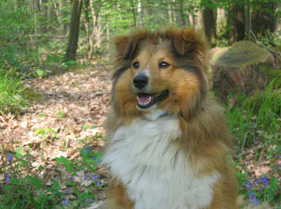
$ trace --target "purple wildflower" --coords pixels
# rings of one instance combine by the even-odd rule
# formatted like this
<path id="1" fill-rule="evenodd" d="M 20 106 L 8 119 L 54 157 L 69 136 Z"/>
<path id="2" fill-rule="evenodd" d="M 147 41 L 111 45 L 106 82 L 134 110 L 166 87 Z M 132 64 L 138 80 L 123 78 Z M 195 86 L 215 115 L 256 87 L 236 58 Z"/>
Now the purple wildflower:
<path id="1" fill-rule="evenodd" d="M 100 161 L 99 157 L 97 160 L 97 165 L 99 165 Z"/>
<path id="2" fill-rule="evenodd" d="M 88 201 L 89 200 L 85 200 L 84 203 L 84 205 L 87 205 Z"/>
<path id="3" fill-rule="evenodd" d="M 67 178 L 71 181 L 74 182 L 74 178 L 70 176 L 70 177 Z"/>
<path id="4" fill-rule="evenodd" d="M 259 201 L 255 198 L 253 202 L 254 204 L 259 205 Z"/>
<path id="5" fill-rule="evenodd" d="M 65 198 L 62 202 L 62 205 L 66 205 L 68 202 L 67 198 L 66 200 Z"/>
<path id="6" fill-rule="evenodd" d="M 93 175 L 92 180 L 96 180 L 99 176 L 97 175 Z"/>
<path id="7" fill-rule="evenodd" d="M 260 180 L 258 179 L 254 182 L 257 184 L 259 184 Z"/>
<path id="8" fill-rule="evenodd" d="M 255 193 L 252 192 L 249 197 L 251 198 L 249 199 L 253 199 L 255 197 Z"/>
<path id="9" fill-rule="evenodd" d="M 70 187 L 68 187 L 65 194 L 68 195 L 70 194 Z"/>
<path id="10" fill-rule="evenodd" d="M 90 200 L 90 202 L 91 204 L 95 202 L 95 200 Z"/>
<path id="11" fill-rule="evenodd" d="M 8 172 L 5 179 L 5 183 L 8 184 L 9 184 L 10 180 L 10 177 Z"/>
<path id="12" fill-rule="evenodd" d="M 87 174 L 83 177 L 83 181 L 87 179 L 89 176 L 89 174 Z"/>
<path id="13" fill-rule="evenodd" d="M 94 160 L 96 158 L 93 156 L 89 159 Z"/>
<path id="14" fill-rule="evenodd" d="M 262 177 L 264 178 L 261 178 L 261 183 L 264 183 L 267 188 L 269 186 L 268 181 L 266 177 Z"/>
<path id="15" fill-rule="evenodd" d="M 250 197 L 250 202 L 254 205 L 259 205 L 259 202 L 255 196 L 255 193 L 251 193 L 249 197 Z"/>
<path id="16" fill-rule="evenodd" d="M 100 182 L 98 181 L 96 184 L 97 188 L 98 187 L 100 186 Z"/>
<path id="17" fill-rule="evenodd" d="M 250 189 L 250 182 L 248 182 L 246 186 L 246 188 Z"/>
<path id="18" fill-rule="evenodd" d="M 10 165 L 11 163 L 12 165 L 12 158 L 13 158 L 11 154 L 10 153 L 7 159 Z"/>

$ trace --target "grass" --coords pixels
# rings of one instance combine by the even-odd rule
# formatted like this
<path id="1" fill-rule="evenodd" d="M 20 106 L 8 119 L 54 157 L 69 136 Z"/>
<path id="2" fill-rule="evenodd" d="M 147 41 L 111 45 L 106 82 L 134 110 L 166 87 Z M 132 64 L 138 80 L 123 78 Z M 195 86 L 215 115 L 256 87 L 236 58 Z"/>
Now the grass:
<path id="1" fill-rule="evenodd" d="M 56 158 L 56 163 L 51 170 L 59 171 L 68 177 L 62 180 L 57 177 L 46 179 L 41 174 L 47 171 L 48 167 L 33 167 L 33 158 L 30 154 L 23 155 L 21 147 L 13 152 L 6 152 L 3 146 L 0 158 L 0 177 L 4 175 L 5 183 L 0 185 L 0 209 L 35 208 L 33 209 L 54 208 L 82 208 L 93 203 L 96 199 L 96 195 L 99 190 L 105 186 L 103 180 L 97 175 L 97 168 L 102 157 L 102 153 L 94 153 L 87 149 L 79 149 L 79 156 L 72 160 L 62 157 Z M 270 174 L 253 179 L 253 177 L 248 174 L 246 169 L 239 167 L 239 161 L 243 159 L 243 152 L 258 145 L 263 145 L 255 153 L 254 161 L 257 162 L 264 159 L 269 160 L 275 170 L 280 170 L 280 165 L 275 166 L 274 162 L 281 152 L 280 140 L 281 138 L 281 90 L 275 89 L 274 82 L 269 84 L 263 92 L 258 92 L 251 96 L 243 95 L 237 98 L 235 106 L 231 107 L 227 106 L 227 114 L 233 134 L 236 138 L 238 147 L 237 154 L 235 161 L 238 168 L 238 178 L 240 193 L 244 195 L 249 203 L 255 205 L 266 201 L 275 209 L 279 208 L 280 196 L 278 179 Z M 0 72 L 0 110 L 4 112 L 22 108 L 25 106 L 24 97 L 24 88 L 20 85 L 21 79 L 11 70 L 6 73 Z M 52 129 L 36 129 L 34 134 L 39 135 L 43 138 L 48 134 L 56 134 Z M 65 112 L 59 111 L 56 116 L 57 120 L 65 117 Z M 84 138 L 85 144 L 89 144 L 89 140 Z M 88 129 L 91 127 L 83 126 L 82 129 Z M 46 116 L 42 114 L 37 116 L 43 118 Z"/>
<path id="2" fill-rule="evenodd" d="M 233 107 L 227 106 L 227 115 L 230 125 L 233 134 L 237 140 L 237 145 L 236 164 L 239 169 L 238 172 L 238 178 L 240 193 L 244 195 L 251 204 L 259 204 L 266 201 L 274 208 L 279 208 L 281 199 L 277 188 L 281 186 L 277 184 L 277 179 L 272 174 L 281 172 L 280 165 L 275 163 L 280 156 L 281 150 L 281 89 L 275 89 L 275 82 L 273 81 L 261 92 L 257 92 L 253 95 L 249 96 L 243 95 L 237 98 L 236 99 L 236 103 Z M 273 172 L 255 179 L 247 169 L 247 168 L 239 166 L 239 162 L 244 159 L 244 155 L 248 149 L 253 149 L 253 157 L 252 162 L 247 162 L 257 164 L 263 161 L 269 161 L 272 171 Z"/>
<path id="3" fill-rule="evenodd" d="M 63 180 L 56 178 L 49 179 L 47 184 L 45 179 L 39 174 L 47 168 L 41 167 L 34 169 L 32 165 L 32 156 L 28 154 L 24 155 L 21 154 L 21 147 L 13 154 L 5 153 L 2 158 L 3 165 L 0 168 L 0 173 L 5 174 L 5 183 L 0 185 L 0 209 L 5 209 L 32 208 L 36 209 L 51 208 L 83 208 L 91 204 L 95 201 L 95 193 L 104 186 L 99 177 L 95 172 L 98 165 L 100 163 L 101 153 L 94 153 L 85 149 L 79 149 L 80 159 L 71 161 L 64 157 L 56 158 L 56 164 L 54 170 L 58 170 L 62 167 L 68 178 Z M 87 188 L 85 191 L 84 187 L 79 185 L 87 183 Z M 79 178 L 79 172 L 83 171 L 83 176 Z M 71 200 L 71 197 L 75 197 L 75 200 Z"/>
<path id="4" fill-rule="evenodd" d="M 240 147 L 239 146 L 240 152 L 244 148 L 260 142 L 268 142 L 268 138 L 270 138 L 269 142 L 270 141 L 276 141 L 279 137 L 279 142 L 280 140 L 281 133 L 277 130 L 281 130 L 281 89 L 274 89 L 274 81 L 266 87 L 264 91 L 255 93 L 255 95 L 249 96 L 242 95 L 237 99 L 235 107 L 232 108 L 228 107 L 227 110 L 227 116 L 229 120 L 231 129 L 238 140 Z M 244 135 L 247 134 L 247 137 Z"/>
<path id="5" fill-rule="evenodd" d="M 0 69 L 0 114 L 11 112 L 15 113 L 27 106 L 26 105 L 26 100 L 24 92 L 25 88 L 21 85 L 21 77 L 17 74 L 15 69 L 11 69 L 8 71 L 4 72 L 4 71 Z"/>

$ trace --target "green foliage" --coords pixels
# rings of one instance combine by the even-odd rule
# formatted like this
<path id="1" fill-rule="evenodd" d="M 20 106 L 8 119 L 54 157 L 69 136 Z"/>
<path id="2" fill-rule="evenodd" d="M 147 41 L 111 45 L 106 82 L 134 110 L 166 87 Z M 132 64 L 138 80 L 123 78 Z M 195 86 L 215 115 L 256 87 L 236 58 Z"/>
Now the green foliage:
<path id="1" fill-rule="evenodd" d="M 61 119 L 59 118 L 63 118 L 67 115 L 62 111 L 59 111 L 56 115 L 56 118 Z"/>
<path id="2" fill-rule="evenodd" d="M 238 139 L 240 143 L 240 146 L 244 146 L 247 147 L 253 144 L 257 143 L 256 139 L 261 139 L 265 142 L 269 140 L 280 139 L 280 133 L 276 132 L 276 130 L 281 130 L 281 122 L 280 118 L 281 110 L 281 90 L 275 89 L 273 88 L 274 84 L 274 81 L 265 88 L 264 92 L 260 92 L 250 97 L 243 95 L 237 99 L 238 106 L 234 106 L 232 109 L 228 108 L 227 111 L 227 115 L 230 122 L 230 127 L 234 134 Z M 247 134 L 247 136 L 244 135 Z"/>
<path id="3" fill-rule="evenodd" d="M 21 77 L 17 74 L 15 69 L 11 68 L 11 69 L 5 72 L 5 71 L 0 69 L 0 114 L 1 114 L 9 112 L 17 113 L 17 112 L 25 107 L 26 107 L 26 101 L 25 88 L 22 86 L 21 81 Z"/>
<path id="4" fill-rule="evenodd" d="M 269 179 L 265 176 L 259 177 L 259 178 L 252 181 L 249 181 L 249 177 L 247 175 L 243 174 L 239 171 L 237 176 L 238 176 L 239 187 L 241 191 L 241 192 L 246 198 L 247 205 L 248 204 L 254 205 L 258 205 L 262 202 L 267 202 L 274 206 L 274 208 L 278 208 L 278 204 L 280 203 L 281 199 L 281 198 L 278 194 L 278 188 L 277 179 L 274 177 L 270 179 Z"/>
<path id="5" fill-rule="evenodd" d="M 40 79 L 44 78 L 48 78 L 49 75 L 48 72 L 45 71 L 39 68 L 36 70 L 37 76 L 36 77 Z"/>
<path id="6" fill-rule="evenodd" d="M 265 157 L 271 164 L 272 172 L 280 173 L 280 165 L 275 164 L 276 157 L 280 155 L 281 149 L 281 132 L 277 130 L 281 130 L 281 89 L 274 89 L 275 83 L 273 80 L 265 89 L 265 90 L 249 97 L 245 95 L 243 95 L 237 99 L 237 104 L 233 107 L 227 107 L 227 114 L 232 132 L 238 141 L 238 153 L 243 153 L 247 147 L 252 147 L 261 143 L 264 145 L 255 151 L 253 160 L 259 161 Z M 257 204 L 263 202 L 268 202 L 276 208 L 280 199 L 277 189 L 277 179 L 274 177 L 271 178 L 267 177 L 261 177 L 253 181 L 251 176 L 247 173 L 247 169 L 240 167 L 238 162 L 244 158 L 238 157 L 237 167 L 239 168 L 237 175 L 240 191 L 245 197 L 250 204 Z M 266 157 L 264 156 L 266 151 Z"/>
<path id="7" fill-rule="evenodd" d="M 32 208 L 36 209 L 51 208 L 60 208 L 65 206 L 63 205 L 69 205 L 73 208 L 81 208 L 94 202 L 95 198 L 95 191 L 105 185 L 99 182 L 99 176 L 95 174 L 96 169 L 102 156 L 102 153 L 94 153 L 85 149 L 81 149 L 79 150 L 82 160 L 77 160 L 71 161 L 64 157 L 56 158 L 58 168 L 62 163 L 69 177 L 67 181 L 63 183 L 56 179 L 50 179 L 49 184 L 46 184 L 46 179 L 42 179 L 40 176 L 40 172 L 46 168 L 40 167 L 36 169 L 32 168 L 32 156 L 28 154 L 24 156 L 20 147 L 14 155 L 6 153 L 5 155 L 8 160 L 3 162 L 3 164 L 0 168 L 0 175 L 5 173 L 5 183 L 0 185 L 0 203 L 1 201 L 0 209 L 9 208 L 13 209 L 22 208 Z M 85 181 L 89 181 L 90 183 L 86 191 L 81 191 L 80 184 Z M 74 180 L 77 173 L 83 171 L 86 173 L 79 181 Z M 73 194 L 77 199 L 74 201 L 70 201 L 68 195 Z M 24 170 L 28 175 L 22 173 Z M 4 148 L 2 153 L 5 153 Z M 63 190 L 66 186 L 66 191 Z"/>

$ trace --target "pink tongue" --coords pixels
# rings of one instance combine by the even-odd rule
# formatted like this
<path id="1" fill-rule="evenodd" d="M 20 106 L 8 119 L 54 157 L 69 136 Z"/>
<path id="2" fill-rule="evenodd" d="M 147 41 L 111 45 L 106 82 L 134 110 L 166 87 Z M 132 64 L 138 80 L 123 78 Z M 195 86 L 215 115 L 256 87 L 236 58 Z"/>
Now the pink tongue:
<path id="1" fill-rule="evenodd" d="M 149 102 L 149 100 L 150 96 L 139 96 L 141 97 L 137 97 L 138 101 L 138 103 L 143 104 L 145 104 Z"/>

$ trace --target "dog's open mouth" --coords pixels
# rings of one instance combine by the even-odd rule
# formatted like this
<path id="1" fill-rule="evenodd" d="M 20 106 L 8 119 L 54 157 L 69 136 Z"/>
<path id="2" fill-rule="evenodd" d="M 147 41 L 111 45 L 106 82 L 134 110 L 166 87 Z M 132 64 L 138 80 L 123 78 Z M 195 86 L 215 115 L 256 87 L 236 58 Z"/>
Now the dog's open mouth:
<path id="1" fill-rule="evenodd" d="M 169 92 L 170 91 L 166 90 L 156 94 L 138 93 L 137 96 L 138 103 L 137 105 L 139 108 L 144 109 L 148 108 L 152 106 L 158 102 L 160 102 L 167 98 L 169 96 Z"/>

